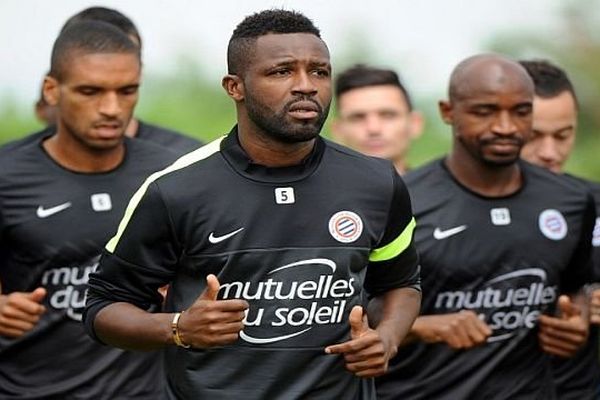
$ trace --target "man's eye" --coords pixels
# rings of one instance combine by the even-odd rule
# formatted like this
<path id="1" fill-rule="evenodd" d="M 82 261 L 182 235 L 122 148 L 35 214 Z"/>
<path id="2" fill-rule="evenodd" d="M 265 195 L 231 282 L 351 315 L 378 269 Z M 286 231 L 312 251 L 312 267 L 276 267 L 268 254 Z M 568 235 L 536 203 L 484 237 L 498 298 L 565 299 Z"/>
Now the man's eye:
<path id="1" fill-rule="evenodd" d="M 524 107 L 522 108 L 518 108 L 516 111 L 519 116 L 527 116 L 531 114 L 532 112 L 532 108 L 528 107 Z"/>
<path id="2" fill-rule="evenodd" d="M 127 95 L 131 95 L 137 93 L 138 89 L 138 87 L 129 87 L 121 89 L 121 94 Z"/>
<path id="3" fill-rule="evenodd" d="M 93 88 L 83 88 L 79 90 L 79 93 L 85 96 L 90 96 L 94 95 L 98 93 L 98 90 Z"/>
<path id="4" fill-rule="evenodd" d="M 476 109 L 471 112 L 474 115 L 483 117 L 488 116 L 490 116 L 493 112 L 492 110 L 488 109 Z"/>
<path id="5" fill-rule="evenodd" d="M 272 71 L 271 75 L 278 76 L 285 76 L 289 74 L 290 72 L 290 70 L 288 69 L 278 69 L 273 71 Z"/>
<path id="6" fill-rule="evenodd" d="M 328 77 L 330 74 L 328 70 L 326 69 L 315 69 L 313 73 L 318 76 L 323 77 Z"/>

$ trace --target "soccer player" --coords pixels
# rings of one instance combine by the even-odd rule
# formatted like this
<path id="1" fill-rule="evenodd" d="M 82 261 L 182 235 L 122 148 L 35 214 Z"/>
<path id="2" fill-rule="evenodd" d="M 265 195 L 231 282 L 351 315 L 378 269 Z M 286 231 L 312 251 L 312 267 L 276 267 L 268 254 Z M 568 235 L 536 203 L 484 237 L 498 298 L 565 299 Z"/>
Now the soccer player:
<path id="1" fill-rule="evenodd" d="M 337 76 L 335 90 L 337 102 L 337 116 L 332 125 L 332 132 L 336 140 L 364 154 L 384 158 L 392 161 L 400 174 L 404 174 L 408 170 L 407 157 L 411 141 L 420 136 L 423 128 L 423 119 L 420 113 L 414 110 L 409 93 L 401 82 L 395 71 L 362 65 L 356 65 L 344 71 Z"/>
<path id="2" fill-rule="evenodd" d="M 555 399 L 550 356 L 542 350 L 537 331 L 537 321 L 541 314 L 553 314 L 555 306 L 562 312 L 562 323 L 585 327 L 576 298 L 564 294 L 576 294 L 588 280 L 590 273 L 590 242 L 594 205 L 590 193 L 577 183 L 520 160 L 520 150 L 531 134 L 534 85 L 524 68 L 517 63 L 498 55 L 480 55 L 463 60 L 452 72 L 449 87 L 449 100 L 440 102 L 442 119 L 453 128 L 453 144 L 450 154 L 406 175 L 406 182 L 412 197 L 418 223 L 415 233 L 415 242 L 421 258 L 423 297 L 422 313 L 411 329 L 412 342 L 405 345 L 390 363 L 390 372 L 377 381 L 378 399 Z"/>
<path id="3" fill-rule="evenodd" d="M 564 165 L 572 151 L 576 136 L 578 107 L 575 90 L 565 71 L 549 62 L 541 60 L 537 61 L 519 61 L 534 81 L 535 93 L 533 104 L 533 136 L 524 146 L 521 156 L 526 160 L 557 173 L 563 174 Z M 540 332 L 542 339 L 553 345 L 547 349 L 550 353 L 560 356 L 554 360 L 555 378 L 559 399 L 594 399 L 600 382 L 600 367 L 598 357 L 598 327 L 594 325 L 590 326 L 589 336 L 585 346 L 577 351 L 574 357 L 566 359 L 562 357 L 570 354 L 578 342 L 571 339 L 578 332 L 560 331 L 556 319 L 545 315 L 540 321 Z M 600 281 L 600 222 L 597 218 L 593 241 L 594 282 Z M 600 185 L 564 174 L 590 187 L 595 196 L 597 214 L 600 209 Z M 597 323 L 600 315 L 598 307 L 592 305 L 592 321 Z M 591 301 L 597 305 L 600 298 L 600 291 L 595 291 Z M 555 336 L 549 341 L 549 335 Z"/>
<path id="4" fill-rule="evenodd" d="M 268 10 L 248 16 L 235 29 L 228 46 L 228 74 L 222 79 L 223 87 L 236 104 L 237 124 L 229 134 L 183 157 L 170 167 L 151 176 L 137 192 L 90 281 L 84 321 L 90 333 L 105 343 L 131 349 L 165 349 L 167 398 L 272 399 L 375 399 L 372 377 L 381 374 L 418 313 L 420 301 L 418 258 L 411 241 L 414 224 L 407 190 L 390 162 L 364 156 L 318 137 L 331 102 L 331 70 L 329 52 L 313 22 L 294 11 Z M 378 324 L 369 325 L 362 307 L 366 289 L 379 307 Z M 164 313 L 147 312 L 159 305 L 156 288 L 171 282 Z"/>
<path id="5" fill-rule="evenodd" d="M 95 21 L 83 21 L 66 28 L 54 42 L 51 60 L 51 69 L 44 82 L 44 96 L 57 112 L 56 134 L 18 147 L 0 156 L 0 280 L 2 284 L 0 298 L 0 399 L 136 399 L 143 400 L 161 398 L 161 360 L 158 354 L 129 352 L 100 345 L 86 335 L 81 322 L 88 276 L 97 264 L 102 248 L 114 232 L 130 197 L 147 176 L 171 163 L 177 156 L 164 148 L 145 141 L 127 139 L 123 136 L 138 98 L 141 67 L 139 47 L 113 25 Z"/>
<path id="6" fill-rule="evenodd" d="M 147 123 L 133 117 L 130 121 L 125 132 L 127 136 L 149 141 L 155 143 L 181 155 L 196 149 L 202 145 L 200 141 L 172 130 Z M 108 23 L 123 31 L 135 43 L 142 49 L 142 39 L 135 25 L 127 16 L 116 10 L 103 7 L 90 7 L 79 12 L 68 19 L 62 28 L 61 32 L 74 23 L 91 20 Z M 55 114 L 54 107 L 45 100 L 42 93 L 40 98 L 36 103 L 35 107 L 36 117 L 50 125 L 39 132 L 6 144 L 7 149 L 37 141 L 41 138 L 51 136 L 54 132 L 54 119 Z"/>

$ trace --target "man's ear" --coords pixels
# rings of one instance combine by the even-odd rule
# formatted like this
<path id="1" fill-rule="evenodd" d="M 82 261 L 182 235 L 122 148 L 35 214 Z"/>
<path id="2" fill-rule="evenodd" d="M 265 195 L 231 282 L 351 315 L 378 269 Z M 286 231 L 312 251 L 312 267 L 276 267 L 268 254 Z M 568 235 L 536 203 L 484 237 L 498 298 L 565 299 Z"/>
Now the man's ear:
<path id="1" fill-rule="evenodd" d="M 410 114 L 410 140 L 414 140 L 420 137 L 423 131 L 425 122 L 422 113 L 413 110 Z"/>
<path id="2" fill-rule="evenodd" d="M 452 103 L 449 101 L 439 101 L 438 104 L 440 114 L 442 119 L 446 124 L 451 125 L 452 125 L 453 121 L 453 110 Z"/>
<path id="3" fill-rule="evenodd" d="M 222 80 L 222 86 L 225 90 L 228 96 L 237 102 L 244 100 L 245 96 L 245 92 L 244 83 L 242 79 L 237 75 L 229 74 L 224 76 Z"/>
<path id="4" fill-rule="evenodd" d="M 54 78 L 50 76 L 46 76 L 43 81 L 42 92 L 44 99 L 46 103 L 52 106 L 56 106 L 58 104 L 60 97 L 60 93 L 59 82 Z"/>

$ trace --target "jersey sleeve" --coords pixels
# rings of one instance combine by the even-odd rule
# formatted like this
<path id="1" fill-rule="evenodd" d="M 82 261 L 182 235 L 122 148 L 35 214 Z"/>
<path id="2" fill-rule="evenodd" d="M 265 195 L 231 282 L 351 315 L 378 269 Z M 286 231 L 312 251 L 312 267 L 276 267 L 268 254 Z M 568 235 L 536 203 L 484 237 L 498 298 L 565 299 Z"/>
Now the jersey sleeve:
<path id="1" fill-rule="evenodd" d="M 419 260 L 414 241 L 414 230 L 416 223 L 412 213 L 411 201 L 407 188 L 398 174 L 394 170 L 393 177 L 393 194 L 385 229 L 377 247 L 371 251 L 365 281 L 365 288 L 372 297 L 396 288 L 410 287 L 420 291 L 420 271 Z"/>
<path id="2" fill-rule="evenodd" d="M 172 221 L 157 184 L 152 182 L 145 191 L 143 186 L 132 198 L 118 229 L 117 233 L 107 244 L 96 270 L 89 277 L 84 323 L 89 334 L 96 338 L 93 327 L 95 317 L 101 309 L 114 302 L 126 302 L 146 310 L 158 309 L 163 299 L 157 290 L 173 278 L 182 247 L 179 243 L 174 232 Z"/>
<path id="3" fill-rule="evenodd" d="M 575 293 L 584 285 L 592 281 L 593 273 L 592 246 L 593 231 L 596 218 L 596 214 L 594 201 L 590 193 L 588 199 L 583 217 L 582 226 L 577 246 L 572 258 L 567 268 L 562 271 L 561 278 L 561 292 L 566 293 Z"/>

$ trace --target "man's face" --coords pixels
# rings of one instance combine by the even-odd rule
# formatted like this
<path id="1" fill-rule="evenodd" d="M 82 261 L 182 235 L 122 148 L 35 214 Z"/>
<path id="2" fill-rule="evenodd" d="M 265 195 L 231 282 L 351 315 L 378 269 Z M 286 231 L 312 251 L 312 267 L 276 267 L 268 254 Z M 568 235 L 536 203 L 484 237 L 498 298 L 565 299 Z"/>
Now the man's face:
<path id="1" fill-rule="evenodd" d="M 509 75 L 497 76 L 491 75 L 487 78 L 468 82 L 468 87 L 462 89 L 462 93 L 452 103 L 440 102 L 440 108 L 444 121 L 452 125 L 454 134 L 454 145 L 459 151 L 486 165 L 499 166 L 510 165 L 517 161 L 522 147 L 531 135 L 532 121 L 532 88 L 524 80 Z"/>
<path id="2" fill-rule="evenodd" d="M 420 133 L 420 120 L 417 115 L 410 111 L 404 95 L 400 89 L 393 85 L 378 85 L 362 87 L 350 90 L 340 95 L 337 101 L 338 111 L 338 118 L 333 126 L 334 133 L 339 140 L 350 147 L 362 153 L 394 161 L 404 159 L 410 145 L 410 141 Z"/>
<path id="3" fill-rule="evenodd" d="M 270 34 L 259 37 L 256 41 L 253 54 L 243 77 L 244 93 L 243 101 L 249 119 L 267 135 L 276 140 L 289 143 L 308 141 L 319 134 L 327 116 L 331 100 L 331 69 L 328 50 L 322 40 L 311 34 L 299 33 L 295 34 Z"/>
<path id="4" fill-rule="evenodd" d="M 138 90 L 140 79 L 140 63 L 136 54 L 119 53 L 99 54 L 74 54 L 64 70 L 60 80 L 50 77 L 46 78 L 44 85 L 45 96 L 49 104 L 57 106 L 57 120 L 59 132 L 62 132 L 90 149 L 100 150 L 113 148 L 120 144 L 138 98 Z"/>
<path id="5" fill-rule="evenodd" d="M 535 97 L 533 105 L 533 135 L 523 148 L 521 156 L 528 161 L 558 173 L 562 172 L 564 164 L 572 151 L 575 140 L 577 121 L 577 110 L 574 98 L 567 90 L 554 97 L 548 98 Z"/>

